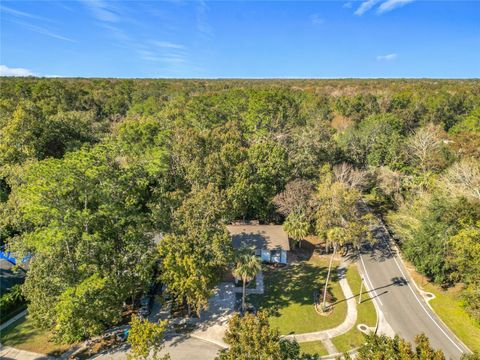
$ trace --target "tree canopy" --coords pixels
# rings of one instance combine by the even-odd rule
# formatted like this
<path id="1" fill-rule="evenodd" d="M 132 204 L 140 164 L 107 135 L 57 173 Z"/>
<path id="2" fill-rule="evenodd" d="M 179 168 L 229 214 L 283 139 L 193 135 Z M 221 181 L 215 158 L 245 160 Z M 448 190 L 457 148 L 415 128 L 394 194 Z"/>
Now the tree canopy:
<path id="1" fill-rule="evenodd" d="M 364 200 L 394 230 L 405 256 L 419 271 L 445 286 L 464 282 L 465 306 L 478 319 L 478 251 L 480 134 L 479 130 L 480 82 L 476 80 L 170 80 L 1 78 L 0 102 L 0 245 L 7 245 L 17 257 L 32 256 L 23 290 L 29 304 L 29 312 L 38 325 L 52 330 L 60 341 L 72 342 L 97 334 L 119 321 L 125 305 L 140 294 L 157 273 L 176 302 L 188 305 L 192 311 L 201 312 L 223 270 L 235 263 L 226 224 L 239 219 L 284 224 L 293 240 L 315 233 L 322 240 L 352 251 L 369 236 L 370 219 L 360 207 Z"/>

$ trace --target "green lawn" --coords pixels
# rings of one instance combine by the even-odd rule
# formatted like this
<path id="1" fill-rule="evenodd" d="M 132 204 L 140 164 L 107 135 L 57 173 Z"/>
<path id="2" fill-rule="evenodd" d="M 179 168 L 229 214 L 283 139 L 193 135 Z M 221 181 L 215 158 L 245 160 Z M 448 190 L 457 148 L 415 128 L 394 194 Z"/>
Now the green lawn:
<path id="1" fill-rule="evenodd" d="M 0 341 L 2 345 L 14 347 L 20 349 L 43 354 L 53 355 L 54 356 L 62 353 L 68 349 L 69 345 L 60 345 L 49 341 L 49 334 L 45 331 L 34 327 L 32 321 L 25 319 L 13 324 L 1 332 L 0 337 Z"/>
<path id="2" fill-rule="evenodd" d="M 461 287 L 459 287 L 443 290 L 440 286 L 430 283 L 413 269 L 412 265 L 406 263 L 408 269 L 412 277 L 419 287 L 425 291 L 433 293 L 436 297 L 429 302 L 435 311 L 439 316 L 458 337 L 473 351 L 480 351 L 480 326 L 465 310 L 462 306 L 460 296 Z"/>
<path id="3" fill-rule="evenodd" d="M 265 295 L 250 295 L 249 300 L 259 309 L 266 309 L 270 315 L 270 323 L 274 328 L 278 328 L 281 334 L 298 334 L 323 330 L 337 326 L 345 320 L 346 314 L 346 303 L 340 287 L 337 282 L 336 268 L 338 264 L 334 264 L 329 288 L 338 302 L 329 316 L 320 316 L 315 310 L 313 302 L 313 292 L 320 289 L 325 280 L 328 268 L 328 259 L 316 257 L 296 265 L 291 265 L 286 268 L 264 271 Z"/>
<path id="4" fill-rule="evenodd" d="M 321 356 L 328 355 L 328 351 L 325 348 L 321 341 L 311 341 L 313 342 L 308 342 L 300 343 L 300 346 L 301 352 L 313 355 L 317 354 Z"/>
<path id="5" fill-rule="evenodd" d="M 376 312 L 371 299 L 368 293 L 364 293 L 362 296 L 362 302 L 357 305 L 357 321 L 354 327 L 346 333 L 332 339 L 332 342 L 338 350 L 340 352 L 346 352 L 361 345 L 364 341 L 364 334 L 357 329 L 357 324 L 364 324 L 373 328 L 376 324 Z M 347 274 L 347 279 L 354 295 L 358 296 L 360 288 L 361 278 L 355 265 L 349 267 Z M 359 300 L 357 296 L 355 300 Z"/>

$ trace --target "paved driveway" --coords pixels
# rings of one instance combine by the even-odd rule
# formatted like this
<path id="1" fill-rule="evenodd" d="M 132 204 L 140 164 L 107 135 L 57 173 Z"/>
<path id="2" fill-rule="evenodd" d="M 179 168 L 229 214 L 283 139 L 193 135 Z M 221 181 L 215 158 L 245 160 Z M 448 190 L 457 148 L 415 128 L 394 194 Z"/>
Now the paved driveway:
<path id="1" fill-rule="evenodd" d="M 194 322 L 197 327 L 197 329 L 188 335 L 174 334 L 170 334 L 166 336 L 165 346 L 161 354 L 169 353 L 172 360 L 214 360 L 219 350 L 226 347 L 223 338 L 227 324 L 228 318 L 233 311 L 235 304 L 235 296 L 233 283 L 222 283 L 216 287 L 214 295 L 209 300 L 209 309 L 202 313 L 202 317 Z M 124 346 L 103 354 L 93 357 L 93 359 L 102 360 L 127 360 L 128 346 Z M 157 321 L 165 317 L 165 315 L 156 303 L 152 309 L 152 313 L 148 320 Z"/>
<path id="2" fill-rule="evenodd" d="M 233 282 L 225 282 L 216 287 L 215 294 L 209 300 L 209 309 L 203 313 L 197 323 L 198 329 L 191 333 L 192 337 L 211 342 L 223 348 L 227 347 L 223 340 L 223 339 L 227 325 L 228 319 L 233 312 L 235 305 L 235 295 Z"/>
<path id="3" fill-rule="evenodd" d="M 215 344 L 192 337 L 181 338 L 181 337 L 177 337 L 166 342 L 166 347 L 160 354 L 169 353 L 172 360 L 190 360 L 194 359 L 203 360 L 214 360 L 221 347 Z"/>
<path id="4" fill-rule="evenodd" d="M 212 343 L 188 336 L 178 335 L 168 337 L 165 343 L 165 347 L 160 353 L 161 355 L 169 353 L 172 360 L 214 360 L 221 347 Z M 126 360 L 127 356 L 128 346 L 123 346 L 107 353 L 106 353 L 92 357 L 92 359 L 101 360 Z"/>

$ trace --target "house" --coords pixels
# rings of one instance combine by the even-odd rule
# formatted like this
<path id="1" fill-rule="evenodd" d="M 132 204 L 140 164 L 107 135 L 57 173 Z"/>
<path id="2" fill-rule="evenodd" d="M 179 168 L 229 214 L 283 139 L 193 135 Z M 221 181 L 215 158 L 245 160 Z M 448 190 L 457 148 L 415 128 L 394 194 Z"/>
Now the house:
<path id="1" fill-rule="evenodd" d="M 2 295 L 9 291 L 14 285 L 21 284 L 24 282 L 26 274 L 22 268 L 16 268 L 12 262 L 8 261 L 3 258 L 0 258 L 0 295 Z"/>
<path id="2" fill-rule="evenodd" d="M 5 246 L 0 246 L 0 295 L 4 294 L 11 289 L 14 285 L 21 284 L 24 282 L 26 275 L 26 271 L 28 268 L 28 262 L 31 256 L 24 257 L 21 262 L 18 262 L 16 258 L 8 251 L 5 248 Z"/>
<path id="3" fill-rule="evenodd" d="M 232 243 L 234 248 L 237 249 L 244 247 L 248 247 L 254 249 L 257 255 L 260 256 L 263 262 L 287 264 L 287 256 L 290 249 L 288 236 L 281 225 L 261 225 L 254 223 L 249 224 L 238 224 L 228 225 L 227 228 L 232 238 Z"/>

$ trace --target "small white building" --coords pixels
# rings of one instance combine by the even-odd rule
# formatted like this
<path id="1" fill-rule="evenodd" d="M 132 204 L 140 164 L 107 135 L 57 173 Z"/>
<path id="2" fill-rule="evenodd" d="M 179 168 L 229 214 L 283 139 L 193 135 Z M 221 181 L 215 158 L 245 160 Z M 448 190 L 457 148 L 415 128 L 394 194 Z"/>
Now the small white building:
<path id="1" fill-rule="evenodd" d="M 236 224 L 226 226 L 232 237 L 233 248 L 237 249 L 247 247 L 255 250 L 256 254 L 262 258 L 262 262 L 287 264 L 288 251 L 290 251 L 290 246 L 288 236 L 281 225 L 269 225 L 247 224 Z"/>

